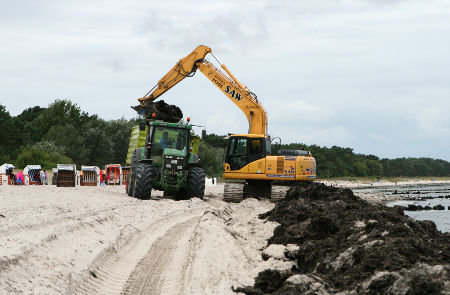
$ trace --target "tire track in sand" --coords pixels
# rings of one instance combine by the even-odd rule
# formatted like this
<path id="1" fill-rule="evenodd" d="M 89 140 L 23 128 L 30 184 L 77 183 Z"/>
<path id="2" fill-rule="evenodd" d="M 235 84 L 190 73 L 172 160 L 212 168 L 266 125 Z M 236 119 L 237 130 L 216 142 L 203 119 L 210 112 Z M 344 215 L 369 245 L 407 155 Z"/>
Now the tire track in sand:
<path id="1" fill-rule="evenodd" d="M 83 219 L 103 213 L 114 210 L 121 207 L 129 206 L 131 204 L 118 204 L 118 205 L 96 210 L 91 210 L 84 213 L 71 215 L 67 215 L 37 223 L 27 224 L 23 224 L 9 227 L 5 228 L 0 228 L 0 237 L 4 237 L 13 235 L 18 233 L 22 233 L 24 230 L 31 231 L 36 230 L 40 230 L 45 227 L 56 225 L 69 221 L 75 221 Z"/>
<path id="2" fill-rule="evenodd" d="M 182 284 L 188 258 L 189 246 L 193 233 L 201 218 L 201 215 L 190 219 L 183 223 L 178 224 L 174 226 L 163 236 L 154 242 L 151 248 L 143 259 L 139 263 L 128 280 L 126 287 L 121 294 L 124 295 L 138 294 L 142 295 L 165 294 L 179 294 L 182 288 Z"/>
<path id="3" fill-rule="evenodd" d="M 68 294 L 80 295 L 83 294 L 141 294 L 135 293 L 137 288 L 147 281 L 145 274 L 148 274 L 147 263 L 151 263 L 151 256 L 158 255 L 170 257 L 170 253 L 164 253 L 168 250 L 165 246 L 170 245 L 191 228 L 193 229 L 204 213 L 205 208 L 186 211 L 187 210 L 178 210 L 158 219 L 142 231 L 132 231 L 126 232 L 119 236 L 115 242 L 98 255 L 89 268 L 84 278 L 81 282 L 71 282 L 71 286 L 69 286 Z M 158 264 L 158 273 L 168 266 L 165 264 Z M 162 244 L 161 241 L 165 241 L 166 245 Z"/>
<path id="4" fill-rule="evenodd" d="M 32 253 L 41 250 L 45 249 L 44 252 L 55 251 L 55 247 L 54 244 L 60 243 L 60 238 L 63 236 L 74 236 L 78 235 L 78 233 L 87 228 L 93 228 L 95 223 L 100 223 L 108 222 L 114 219 L 114 216 L 108 215 L 94 218 L 95 214 L 91 219 L 80 221 L 60 229 L 47 234 L 41 239 L 34 243 L 24 246 L 15 253 L 9 256 L 0 257 L 0 271 L 5 271 L 13 266 L 17 266 L 23 261 L 30 259 Z M 58 249 L 64 248 L 65 245 L 59 245 Z M 50 243 L 54 246 L 49 246 Z"/>

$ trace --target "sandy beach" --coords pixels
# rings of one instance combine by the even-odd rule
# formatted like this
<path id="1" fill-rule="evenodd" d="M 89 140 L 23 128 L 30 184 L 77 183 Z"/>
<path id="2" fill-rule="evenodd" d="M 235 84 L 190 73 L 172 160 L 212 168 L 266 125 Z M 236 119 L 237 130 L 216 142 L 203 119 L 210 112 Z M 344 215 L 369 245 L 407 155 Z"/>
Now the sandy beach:
<path id="1" fill-rule="evenodd" d="M 291 264 L 272 259 L 263 262 L 261 253 L 276 224 L 258 219 L 257 215 L 271 209 L 274 205 L 268 201 L 246 200 L 238 204 L 228 204 L 217 198 L 206 197 L 204 201 L 197 198 L 184 201 L 175 201 L 167 199 L 143 201 L 126 196 L 123 186 L 59 188 L 54 186 L 33 186 L 23 187 L 5 186 L 0 188 L 0 294 L 230 294 L 235 294 L 230 287 L 252 284 L 257 273 L 267 267 L 289 268 Z M 206 194 L 217 196 L 222 186 L 208 186 Z"/>

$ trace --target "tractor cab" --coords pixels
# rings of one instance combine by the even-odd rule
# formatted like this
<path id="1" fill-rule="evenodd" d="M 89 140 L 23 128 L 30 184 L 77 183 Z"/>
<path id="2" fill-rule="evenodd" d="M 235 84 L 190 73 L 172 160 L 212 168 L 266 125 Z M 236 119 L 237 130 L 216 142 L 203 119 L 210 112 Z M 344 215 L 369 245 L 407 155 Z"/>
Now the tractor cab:
<path id="1" fill-rule="evenodd" d="M 146 144 L 146 154 L 147 158 L 151 159 L 154 165 L 163 165 L 168 159 L 177 158 L 180 162 L 178 166 L 186 166 L 190 151 L 190 131 L 192 127 L 188 125 L 154 121 L 150 123 Z"/>

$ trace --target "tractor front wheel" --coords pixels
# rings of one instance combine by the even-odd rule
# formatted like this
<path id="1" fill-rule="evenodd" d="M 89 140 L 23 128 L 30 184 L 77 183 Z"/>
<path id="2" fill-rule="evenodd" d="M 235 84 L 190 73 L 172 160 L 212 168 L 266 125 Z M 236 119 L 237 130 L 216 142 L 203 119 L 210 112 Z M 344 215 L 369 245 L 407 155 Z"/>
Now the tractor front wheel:
<path id="1" fill-rule="evenodd" d="M 204 195 L 205 185 L 205 170 L 199 167 L 192 167 L 190 168 L 189 169 L 187 183 L 188 184 L 187 191 L 187 197 L 190 198 L 197 197 L 203 199 Z"/>

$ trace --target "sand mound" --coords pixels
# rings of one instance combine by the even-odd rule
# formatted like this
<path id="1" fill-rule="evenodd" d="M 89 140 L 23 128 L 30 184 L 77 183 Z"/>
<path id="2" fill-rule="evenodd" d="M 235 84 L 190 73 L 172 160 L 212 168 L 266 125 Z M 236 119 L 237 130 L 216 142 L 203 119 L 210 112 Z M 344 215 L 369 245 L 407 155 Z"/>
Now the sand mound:
<path id="1" fill-rule="evenodd" d="M 404 215 L 401 207 L 389 208 L 382 205 L 372 205 L 355 196 L 350 189 L 336 188 L 317 183 L 295 187 L 290 190 L 285 200 L 277 204 L 275 208 L 259 217 L 280 223 L 269 240 L 269 244 L 298 244 L 298 251 L 285 251 L 285 258 L 293 261 L 297 264 L 289 271 L 266 270 L 259 274 L 253 287 L 239 288 L 235 290 L 249 294 L 324 294 L 344 292 L 340 294 L 438 294 L 450 292 L 450 235 L 439 232 L 432 221 L 416 221 Z"/>

